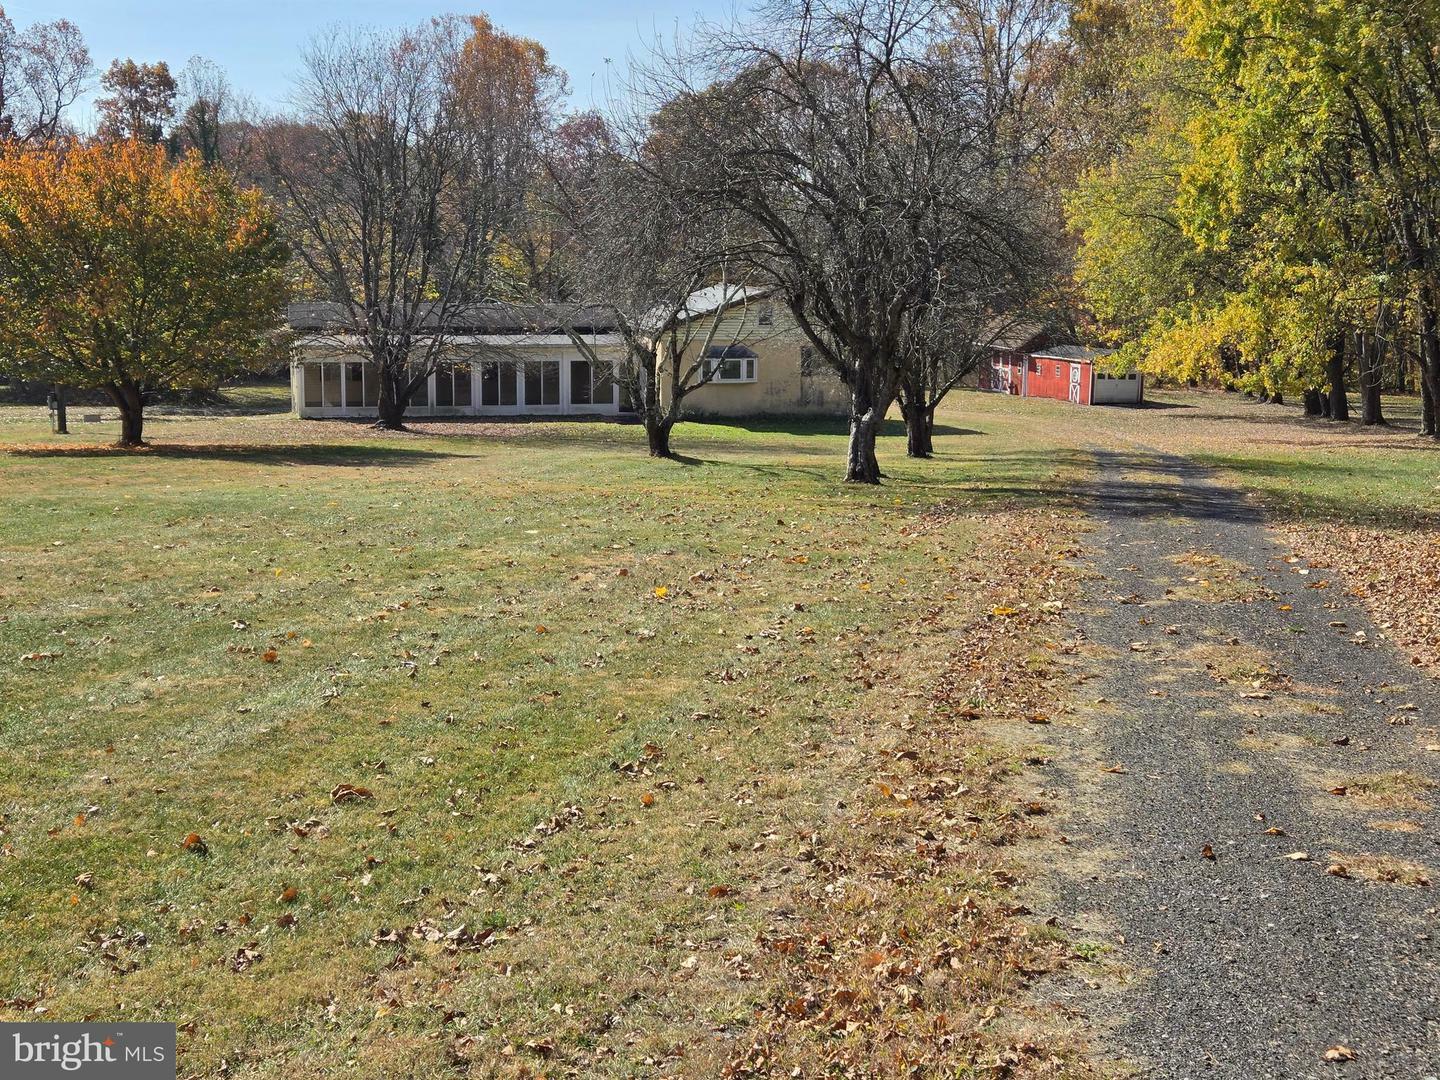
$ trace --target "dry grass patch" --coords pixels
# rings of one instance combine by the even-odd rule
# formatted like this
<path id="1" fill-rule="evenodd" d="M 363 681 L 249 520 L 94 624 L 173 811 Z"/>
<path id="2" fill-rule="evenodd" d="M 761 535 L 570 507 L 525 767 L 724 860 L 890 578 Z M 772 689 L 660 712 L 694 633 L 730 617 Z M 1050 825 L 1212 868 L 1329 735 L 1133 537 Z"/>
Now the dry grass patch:
<path id="1" fill-rule="evenodd" d="M 1265 596 L 1268 592 L 1244 565 L 1212 553 L 1201 551 L 1187 551 L 1171 558 L 1185 576 L 1181 582 L 1166 589 L 1166 596 L 1171 599 L 1214 602 L 1247 602 Z"/>
<path id="2" fill-rule="evenodd" d="M 1338 779 L 1328 785 L 1329 792 L 1360 809 L 1369 810 L 1393 810 L 1423 812 L 1431 810 L 1433 806 L 1423 797 L 1436 786 L 1435 782 L 1418 774 L 1398 770 L 1390 772 Z"/>
<path id="3" fill-rule="evenodd" d="M 1424 865 L 1392 856 L 1371 854 L 1350 854 L 1331 852 L 1327 872 L 1335 876 L 1357 878 L 1374 882 L 1421 888 L 1431 886 L 1432 872 Z"/>

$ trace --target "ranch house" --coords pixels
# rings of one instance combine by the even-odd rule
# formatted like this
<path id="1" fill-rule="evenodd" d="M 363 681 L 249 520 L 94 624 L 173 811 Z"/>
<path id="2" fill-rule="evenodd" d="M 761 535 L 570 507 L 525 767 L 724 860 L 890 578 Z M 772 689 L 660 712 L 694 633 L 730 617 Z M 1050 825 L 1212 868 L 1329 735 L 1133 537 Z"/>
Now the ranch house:
<path id="1" fill-rule="evenodd" d="M 626 358 L 626 348 L 603 309 L 560 305 L 475 304 L 466 308 L 447 329 L 452 353 L 412 399 L 408 416 L 507 416 L 624 415 L 632 410 L 614 373 Z M 693 294 L 681 316 L 690 348 L 706 348 L 711 380 L 685 398 L 686 415 L 739 418 L 748 416 L 843 413 L 849 398 L 838 376 L 814 356 L 788 311 L 759 290 L 714 287 Z M 291 368 L 292 411 L 301 418 L 375 417 L 380 391 L 374 369 L 346 329 L 341 307 L 330 302 L 291 304 L 288 315 L 295 342 Z"/>

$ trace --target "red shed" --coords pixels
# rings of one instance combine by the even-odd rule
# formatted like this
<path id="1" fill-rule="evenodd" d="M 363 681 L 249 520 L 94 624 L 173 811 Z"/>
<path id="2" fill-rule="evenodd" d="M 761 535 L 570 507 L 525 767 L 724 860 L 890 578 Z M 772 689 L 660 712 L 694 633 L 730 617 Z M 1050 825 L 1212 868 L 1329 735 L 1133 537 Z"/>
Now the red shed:
<path id="1" fill-rule="evenodd" d="M 1082 405 L 1115 404 L 1140 404 L 1143 400 L 1143 377 L 1136 371 L 1115 372 L 1097 370 L 1098 363 L 1114 350 L 1099 350 L 1073 345 L 1051 345 L 1043 333 L 1036 332 L 992 345 L 988 364 L 981 364 L 978 382 L 980 389 L 1019 396 L 1050 398 Z"/>

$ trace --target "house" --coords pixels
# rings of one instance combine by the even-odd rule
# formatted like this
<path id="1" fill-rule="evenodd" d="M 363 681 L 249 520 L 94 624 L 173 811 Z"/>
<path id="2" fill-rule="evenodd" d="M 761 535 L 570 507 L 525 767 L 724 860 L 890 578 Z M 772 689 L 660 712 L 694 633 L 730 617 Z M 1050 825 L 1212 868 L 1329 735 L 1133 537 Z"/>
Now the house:
<path id="1" fill-rule="evenodd" d="M 616 415 L 629 410 L 614 375 L 614 365 L 623 361 L 626 352 L 608 317 L 599 309 L 560 305 L 473 304 L 456 314 L 448 328 L 450 355 L 410 401 L 409 416 L 498 415 Z M 360 341 L 347 331 L 343 308 L 333 303 L 293 303 L 287 315 L 296 341 L 291 367 L 292 409 L 300 417 L 370 417 L 376 415 L 379 389 L 374 366 L 360 350 Z M 575 344 L 572 335 L 583 338 L 595 361 Z"/>
<path id="2" fill-rule="evenodd" d="M 1119 404 L 1140 404 L 1143 400 L 1143 375 L 1135 370 L 1111 371 L 1103 361 L 1114 351 L 1055 342 L 1050 332 L 1034 325 L 1022 325 L 998 333 L 989 344 L 989 357 L 979 365 L 978 386 L 982 390 L 1025 397 L 1043 397 L 1084 405 Z"/>
<path id="3" fill-rule="evenodd" d="M 786 305 L 777 301 L 771 289 L 717 285 L 692 293 L 680 315 L 684 327 L 680 339 L 692 349 L 704 349 L 711 379 L 684 398 L 686 415 L 737 418 L 770 415 L 841 415 L 849 408 L 849 392 L 836 372 L 818 356 Z M 692 359 L 687 351 L 681 366 L 687 369 Z M 662 379 L 662 395 L 670 392 Z M 668 360 L 662 347 L 660 363 Z"/>
<path id="4" fill-rule="evenodd" d="M 602 309 L 559 304 L 473 304 L 460 311 L 447 329 L 450 357 L 412 399 L 407 416 L 498 416 L 623 415 L 632 410 L 614 373 L 628 355 L 612 318 Z M 841 414 L 848 406 L 848 393 L 838 376 L 816 356 L 786 308 L 774 301 L 767 290 L 716 286 L 695 293 L 682 311 L 683 339 L 696 348 L 706 348 L 712 380 L 685 398 L 685 414 L 735 418 L 774 414 Z M 289 322 L 296 341 L 291 368 L 292 409 L 298 417 L 374 417 L 380 393 L 374 367 L 360 350 L 360 341 L 346 330 L 345 314 L 338 304 L 313 302 L 290 305 Z"/>

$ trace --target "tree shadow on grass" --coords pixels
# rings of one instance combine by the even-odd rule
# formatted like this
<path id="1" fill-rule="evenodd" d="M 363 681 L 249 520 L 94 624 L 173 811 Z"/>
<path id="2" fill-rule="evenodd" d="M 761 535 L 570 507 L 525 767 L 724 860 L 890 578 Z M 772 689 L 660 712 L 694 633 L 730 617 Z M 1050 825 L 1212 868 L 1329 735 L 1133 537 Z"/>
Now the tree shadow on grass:
<path id="1" fill-rule="evenodd" d="M 40 444 L 0 446 L 0 455 L 36 458 L 109 458 L 237 462 L 266 466 L 311 465 L 358 467 L 385 467 L 410 466 L 426 461 L 469 456 L 431 449 L 399 445 L 349 444 L 167 444 L 161 443 L 138 448 L 127 448 L 109 444 L 74 445 Z"/>
<path id="2" fill-rule="evenodd" d="M 844 437 L 849 435 L 849 419 L 843 416 L 794 416 L 775 415 L 755 417 L 711 417 L 707 416 L 687 418 L 686 423 L 705 428 L 736 428 L 756 434 L 778 434 L 807 437 L 820 436 Z M 906 433 L 903 419 L 888 417 L 877 432 L 880 437 L 903 437 Z M 982 434 L 978 431 L 939 423 L 934 428 L 934 436 L 965 436 Z"/>

